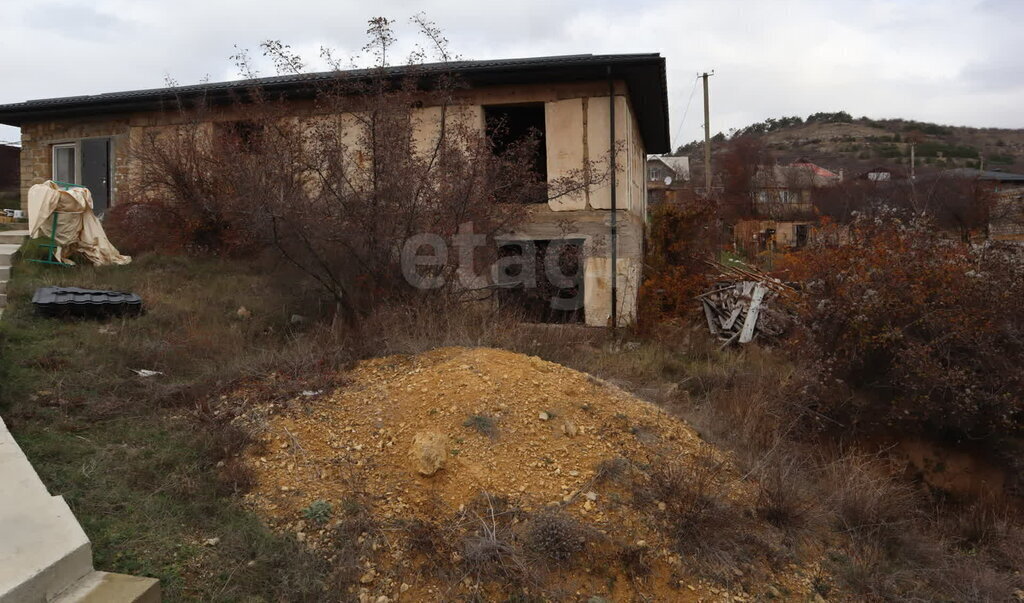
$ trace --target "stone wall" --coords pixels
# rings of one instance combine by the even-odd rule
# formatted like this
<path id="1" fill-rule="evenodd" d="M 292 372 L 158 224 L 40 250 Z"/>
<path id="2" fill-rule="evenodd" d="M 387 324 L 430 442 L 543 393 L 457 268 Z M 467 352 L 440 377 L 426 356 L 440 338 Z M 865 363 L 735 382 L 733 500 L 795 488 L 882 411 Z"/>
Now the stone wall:
<path id="1" fill-rule="evenodd" d="M 22 208 L 27 209 L 27 191 L 32 185 L 44 182 L 52 177 L 52 145 L 76 141 L 84 138 L 101 137 L 112 137 L 113 179 L 111 197 L 116 200 L 121 193 L 126 192 L 129 184 L 128 162 L 128 148 L 129 120 L 126 116 L 112 118 L 76 118 L 24 124 L 21 129 L 22 142 L 20 187 Z"/>

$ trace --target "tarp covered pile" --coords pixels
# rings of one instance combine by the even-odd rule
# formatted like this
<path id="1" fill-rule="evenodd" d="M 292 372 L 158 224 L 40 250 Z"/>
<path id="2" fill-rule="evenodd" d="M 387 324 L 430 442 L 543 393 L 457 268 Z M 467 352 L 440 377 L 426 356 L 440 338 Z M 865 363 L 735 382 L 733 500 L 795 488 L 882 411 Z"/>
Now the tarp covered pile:
<path id="1" fill-rule="evenodd" d="M 65 190 L 51 180 L 31 187 L 28 194 L 28 211 L 30 238 L 49 238 L 53 232 L 57 247 L 54 251 L 56 260 L 66 264 L 74 264 L 67 258 L 74 253 L 79 253 L 96 265 L 122 265 L 130 263 L 132 257 L 121 254 L 109 241 L 99 220 L 93 212 L 93 199 L 88 189 L 83 187 L 72 187 Z M 56 217 L 57 222 L 55 234 L 53 230 L 53 221 Z"/>

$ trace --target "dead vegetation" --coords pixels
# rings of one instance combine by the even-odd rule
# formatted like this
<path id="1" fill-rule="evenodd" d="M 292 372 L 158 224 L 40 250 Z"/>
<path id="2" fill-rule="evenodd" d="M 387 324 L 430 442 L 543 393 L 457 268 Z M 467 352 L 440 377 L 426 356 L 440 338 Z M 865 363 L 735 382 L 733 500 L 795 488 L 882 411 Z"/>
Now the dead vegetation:
<path id="1" fill-rule="evenodd" d="M 368 561 L 400 540 L 417 560 L 417 579 L 445 585 L 445 598 L 545 592 L 568 596 L 566 577 L 590 576 L 619 598 L 658 591 L 668 599 L 689 591 L 787 598 L 814 591 L 827 598 L 1007 599 L 1020 587 L 1022 535 L 1016 508 L 1005 504 L 959 503 L 902 482 L 884 456 L 841 449 L 796 437 L 821 418 L 802 402 L 803 371 L 769 350 L 719 351 L 698 326 L 627 344 L 584 329 L 525 327 L 492 315 L 440 311 L 434 303 L 383 310 L 367 319 L 367 337 L 320 321 L 303 302 L 265 295 L 274 279 L 232 262 L 143 256 L 126 271 L 81 268 L 74 274 L 22 268 L 3 323 L 4 351 L 24 360 L 5 365 L 4 392 L 5 418 L 50 485 L 68 496 L 92 537 L 100 568 L 157 575 L 173 598 L 255 594 L 316 600 L 326 585 L 338 592 L 361 587 Z M 243 410 L 297 399 L 300 408 L 315 409 L 320 398 L 301 394 L 350 384 L 356 358 L 431 349 L 435 343 L 511 347 L 577 367 L 660 402 L 687 420 L 705 440 L 728 452 L 730 469 L 716 456 L 666 454 L 664 432 L 648 419 L 628 419 L 574 393 L 572 406 L 538 398 L 529 424 L 549 430 L 553 440 L 579 444 L 599 418 L 628 449 L 607 451 L 579 464 L 578 493 L 566 507 L 560 487 L 548 492 L 547 478 L 528 483 L 526 493 L 542 493 L 537 501 L 524 501 L 517 489 L 467 483 L 463 502 L 426 499 L 423 514 L 392 523 L 369 486 L 347 471 L 338 474 L 344 497 L 313 492 L 294 506 L 294 518 L 325 534 L 323 548 L 289 530 L 268 533 L 238 502 L 260 479 L 237 453 L 254 442 L 246 430 L 227 426 L 233 414 L 218 414 L 220 392 L 239 383 L 247 393 Z M 152 307 L 135 321 L 52 323 L 33 318 L 16 291 L 67 278 L 86 284 L 141 291 Z M 458 464 L 522 440 L 506 409 L 483 404 L 453 413 L 447 419 Z M 598 494 L 595 511 L 630 514 L 645 533 L 612 519 L 594 523 L 572 512 L 587 503 L 590 490 Z M 502 457 L 539 464 L 537 476 L 545 476 L 565 462 L 563 452 L 501 453 Z M 104 509 L 133 500 L 134 511 L 111 523 Z M 161 369 L 166 377 L 143 381 L 127 368 Z M 403 580 L 380 563 L 373 584 Z M 586 391 L 605 389 L 605 381 L 581 376 L 578 387 Z M 451 379 L 482 379 L 456 362 Z M 585 433 L 569 439 L 562 428 L 567 419 Z M 50 344 L 57 335 L 71 344 L 55 352 Z M 311 317 L 308 323 L 291 323 L 294 311 Z M 101 473 L 79 471 L 83 457 Z M 267 442 L 260 454 L 273 453 L 280 443 Z M 214 535 L 222 539 L 215 548 L 201 543 Z M 252 317 L 239 319 L 236 309 L 245 305 Z M 522 405 L 523 397 L 511 396 L 506 405 Z M 804 568 L 788 578 L 790 562 Z M 129 522 L 136 537 L 124 538 Z M 387 369 L 402 374 L 402 363 Z"/>

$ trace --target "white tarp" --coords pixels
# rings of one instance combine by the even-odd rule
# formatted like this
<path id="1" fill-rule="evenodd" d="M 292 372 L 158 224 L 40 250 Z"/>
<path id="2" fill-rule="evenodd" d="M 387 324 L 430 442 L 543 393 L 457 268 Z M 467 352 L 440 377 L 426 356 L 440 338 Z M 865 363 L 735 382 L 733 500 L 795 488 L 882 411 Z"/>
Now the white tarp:
<path id="1" fill-rule="evenodd" d="M 53 232 L 53 221 L 55 212 L 57 221 L 55 259 L 66 264 L 74 264 L 68 258 L 72 253 L 79 252 L 95 265 L 122 265 L 130 263 L 131 257 L 120 254 L 107 238 L 100 222 L 93 212 L 93 202 L 91 194 L 86 187 L 73 187 L 65 190 L 51 181 L 31 186 L 28 193 L 28 211 L 30 238 L 49 238 Z"/>

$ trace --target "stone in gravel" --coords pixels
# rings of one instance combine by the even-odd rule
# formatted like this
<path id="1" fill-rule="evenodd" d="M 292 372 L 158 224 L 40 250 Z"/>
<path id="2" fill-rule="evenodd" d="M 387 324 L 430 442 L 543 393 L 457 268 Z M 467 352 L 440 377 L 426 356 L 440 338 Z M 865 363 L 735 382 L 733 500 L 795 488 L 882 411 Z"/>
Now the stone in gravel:
<path id="1" fill-rule="evenodd" d="M 447 459 L 448 451 L 446 436 L 437 432 L 426 431 L 417 433 L 414 437 L 411 450 L 414 469 L 423 476 L 432 476 L 443 467 Z"/>

